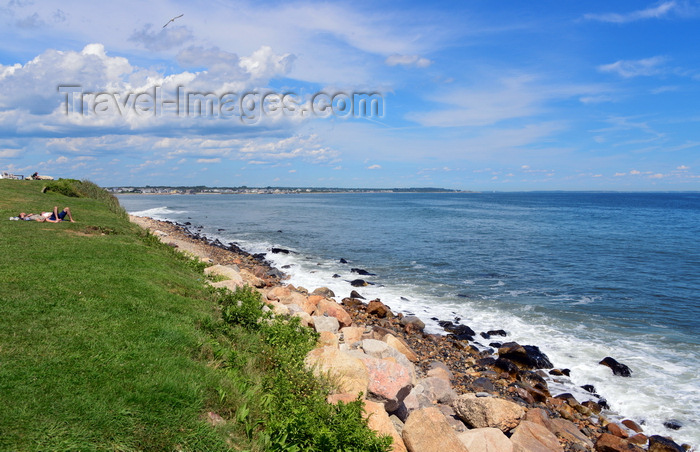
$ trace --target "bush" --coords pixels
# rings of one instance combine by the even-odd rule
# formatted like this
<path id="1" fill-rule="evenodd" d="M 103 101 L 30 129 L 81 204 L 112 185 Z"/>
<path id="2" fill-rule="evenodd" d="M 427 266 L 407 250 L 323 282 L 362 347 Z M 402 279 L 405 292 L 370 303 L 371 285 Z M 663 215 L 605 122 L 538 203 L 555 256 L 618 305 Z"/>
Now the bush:
<path id="1" fill-rule="evenodd" d="M 117 198 L 93 182 L 86 180 L 81 181 L 74 179 L 60 179 L 56 181 L 51 181 L 46 184 L 42 191 L 58 193 L 68 197 L 85 198 L 95 199 L 101 201 L 109 207 L 112 212 L 123 218 L 127 218 L 127 213 L 120 205 Z"/>
<path id="2" fill-rule="evenodd" d="M 228 364 L 223 367 L 241 369 L 254 362 L 257 369 L 262 372 L 262 381 L 236 382 L 241 387 L 245 387 L 248 394 L 265 394 L 256 400 L 250 400 L 236 410 L 237 421 L 245 426 L 246 434 L 250 439 L 255 439 L 262 449 L 272 451 L 333 451 L 384 452 L 390 450 L 391 437 L 379 437 L 369 429 L 363 416 L 361 399 L 347 404 L 329 405 L 326 400 L 330 387 L 327 382 L 321 381 L 305 368 L 304 358 L 315 345 L 319 335 L 312 330 L 302 326 L 297 317 L 273 316 L 268 312 L 264 312 L 260 294 L 247 286 L 232 292 L 219 291 L 219 300 L 222 310 L 222 316 L 229 328 L 229 337 L 243 337 L 241 330 L 257 334 L 258 340 L 254 344 L 248 341 L 246 350 L 232 350 L 228 353 L 218 352 L 219 356 L 227 355 Z M 257 406 L 257 413 L 251 413 L 247 406 Z M 262 386 L 259 391 L 254 388 Z"/>
<path id="3" fill-rule="evenodd" d="M 269 314 L 263 312 L 263 305 L 260 294 L 250 287 L 239 288 L 233 293 L 223 288 L 220 293 L 220 303 L 222 307 L 222 316 L 227 323 L 234 325 L 240 325 L 249 329 L 259 329 L 263 320 L 270 318 Z"/>

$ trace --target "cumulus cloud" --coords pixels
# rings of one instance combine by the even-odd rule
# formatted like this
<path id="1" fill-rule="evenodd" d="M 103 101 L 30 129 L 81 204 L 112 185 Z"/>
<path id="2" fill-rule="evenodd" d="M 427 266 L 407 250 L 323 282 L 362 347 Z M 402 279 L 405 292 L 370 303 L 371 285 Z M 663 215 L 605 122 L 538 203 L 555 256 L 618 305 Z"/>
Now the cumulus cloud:
<path id="1" fill-rule="evenodd" d="M 246 70 L 253 78 L 260 79 L 268 79 L 288 74 L 295 59 L 294 55 L 288 53 L 283 55 L 276 55 L 270 47 L 266 46 L 262 46 L 249 57 L 242 57 L 240 60 L 240 66 Z"/>
<path id="2" fill-rule="evenodd" d="M 654 57 L 637 60 L 621 60 L 608 64 L 599 66 L 598 70 L 602 72 L 608 72 L 615 73 L 625 78 L 628 78 L 640 76 L 650 76 L 657 75 L 663 72 L 661 65 L 667 61 L 667 58 L 663 56 L 656 56 Z"/>
<path id="3" fill-rule="evenodd" d="M 687 170 L 691 168 L 685 165 L 681 165 L 676 168 L 678 170 L 685 171 L 683 170 Z"/>
<path id="4" fill-rule="evenodd" d="M 666 16 L 671 12 L 678 7 L 677 1 L 667 1 L 655 6 L 626 13 L 614 13 L 592 14 L 584 14 L 585 19 L 618 24 L 627 23 L 647 19 L 658 19 Z"/>
<path id="5" fill-rule="evenodd" d="M 262 116 L 259 110 L 247 113 L 248 123 L 241 120 L 242 112 L 241 99 L 233 98 L 236 108 L 212 121 L 199 111 L 210 112 L 209 99 L 194 100 L 190 105 L 192 114 L 176 113 L 177 87 L 183 87 L 184 97 L 190 93 L 236 93 L 248 89 L 259 89 L 268 83 L 267 78 L 286 75 L 294 58 L 289 54 L 277 55 L 268 47 L 262 47 L 250 56 L 241 58 L 237 55 L 217 48 L 188 47 L 179 53 L 178 58 L 182 65 L 197 67 L 198 72 L 183 71 L 169 74 L 132 65 L 126 58 L 109 55 L 102 43 L 87 44 L 81 51 L 47 50 L 25 64 L 0 65 L 0 130 L 12 135 L 32 136 L 38 134 L 46 135 L 81 136 L 95 134 L 106 135 L 131 130 L 143 133 L 168 129 L 170 134 L 227 133 L 249 133 L 249 125 L 258 123 Z M 293 126 L 295 118 L 279 115 L 266 117 L 265 127 L 273 129 L 285 129 Z M 156 103 L 162 98 L 170 103 L 158 105 L 160 114 L 156 114 Z M 138 96 L 141 100 L 142 111 L 136 108 Z M 155 88 L 160 89 L 161 97 L 157 97 Z M 217 98 L 218 106 L 223 102 Z"/>
<path id="6" fill-rule="evenodd" d="M 393 54 L 386 58 L 385 63 L 389 66 L 395 66 L 399 65 L 406 66 L 412 66 L 420 68 L 425 68 L 431 65 L 433 62 L 427 58 L 421 57 L 418 55 L 407 55 Z"/>
<path id="7" fill-rule="evenodd" d="M 88 44 L 81 52 L 48 50 L 24 65 L 17 64 L 11 67 L 0 70 L 0 109 L 15 109 L 26 110 L 33 114 L 49 113 L 62 101 L 57 89 L 59 85 L 79 83 L 89 89 L 112 87 L 120 84 L 123 77 L 132 73 L 134 69 L 124 57 L 108 57 L 102 44 Z"/>

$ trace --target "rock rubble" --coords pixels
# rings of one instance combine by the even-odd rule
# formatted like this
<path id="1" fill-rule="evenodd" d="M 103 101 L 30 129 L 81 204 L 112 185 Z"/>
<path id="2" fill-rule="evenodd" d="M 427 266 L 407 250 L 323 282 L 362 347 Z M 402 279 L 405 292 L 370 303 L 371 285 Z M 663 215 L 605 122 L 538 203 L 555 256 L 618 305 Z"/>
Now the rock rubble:
<path id="1" fill-rule="evenodd" d="M 605 400 L 579 402 L 570 394 L 551 395 L 542 369 L 551 369 L 550 375 L 568 375 L 568 369 L 557 369 L 537 347 L 513 342 L 492 343 L 499 351 L 482 351 L 471 343 L 477 334 L 470 328 L 457 322 L 443 322 L 447 335 L 426 334 L 424 322 L 414 316 L 395 315 L 381 300 L 364 301 L 355 290 L 339 304 L 330 288 L 318 288 L 310 294 L 303 288 L 280 285 L 283 274 L 269 265 L 261 255 L 252 256 L 234 245 L 212 242 L 171 223 L 132 217 L 138 224 L 157 232 L 161 240 L 214 264 L 205 271 L 223 280 L 210 284 L 232 289 L 245 284 L 258 288 L 269 309 L 277 315 L 298 316 L 303 325 L 313 328 L 320 334 L 318 346 L 307 355 L 305 363 L 319 377 L 328 378 L 335 389 L 328 399 L 330 403 L 353 400 L 362 395 L 370 429 L 393 437 L 393 452 L 559 452 L 682 451 L 689 450 L 662 436 L 645 436 L 641 427 L 633 421 L 611 422 L 601 413 Z M 630 376 L 629 368 L 608 357 L 601 364 L 608 365 L 616 375 Z M 479 335 L 484 338 L 508 336 L 504 330 L 490 330 Z M 368 283 L 356 279 L 350 285 L 360 287 Z"/>

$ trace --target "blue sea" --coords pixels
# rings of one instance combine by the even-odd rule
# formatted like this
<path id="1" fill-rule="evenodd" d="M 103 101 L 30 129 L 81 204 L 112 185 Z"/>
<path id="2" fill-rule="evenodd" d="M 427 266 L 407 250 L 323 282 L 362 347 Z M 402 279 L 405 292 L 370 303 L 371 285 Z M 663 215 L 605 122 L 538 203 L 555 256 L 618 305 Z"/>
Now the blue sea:
<path id="1" fill-rule="evenodd" d="M 573 392 L 581 402 L 591 397 L 578 386 L 591 383 L 608 401 L 612 418 L 630 418 L 643 425 L 646 433 L 668 435 L 700 447 L 700 193 L 570 193 L 547 192 L 543 193 L 396 193 L 261 195 L 122 195 L 119 202 L 131 213 L 192 224 L 192 230 L 226 242 L 236 242 L 251 253 L 268 252 L 267 258 L 290 275 L 289 283 L 312 289 L 327 285 L 341 298 L 350 295 L 352 279 L 362 278 L 375 284 L 357 290 L 368 299 L 379 298 L 396 312 L 413 313 L 424 319 L 430 332 L 442 331 L 433 318 L 449 320 L 459 317 L 477 332 L 505 328 L 509 340 L 540 346 L 556 367 L 572 369 L 570 378 L 557 377 L 549 382 L 552 393 Z M 631 378 L 618 377 L 597 362 L 609 355 L 633 369 Z M 675 432 L 662 425 L 669 420 L 679 421 L 682 427 Z M 365 269 L 377 276 L 359 276 L 349 271 L 353 267 Z M 273 246 L 293 250 L 289 255 L 268 253 Z M 489 341 L 476 338 L 485 347 Z"/>

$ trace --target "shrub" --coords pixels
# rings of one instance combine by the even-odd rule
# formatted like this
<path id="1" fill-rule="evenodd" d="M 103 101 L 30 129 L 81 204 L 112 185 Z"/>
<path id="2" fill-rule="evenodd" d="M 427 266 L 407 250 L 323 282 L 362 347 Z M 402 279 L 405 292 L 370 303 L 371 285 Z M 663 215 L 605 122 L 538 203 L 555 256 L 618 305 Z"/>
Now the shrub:
<path id="1" fill-rule="evenodd" d="M 42 191 L 58 193 L 68 197 L 85 198 L 97 199 L 107 205 L 112 212 L 123 218 L 127 218 L 127 213 L 121 206 L 117 198 L 96 184 L 88 180 L 81 181 L 74 179 L 60 179 L 56 181 L 49 181 L 44 187 Z"/>
<path id="2" fill-rule="evenodd" d="M 246 286 L 232 293 L 228 291 L 218 292 L 223 318 L 230 329 L 228 335 L 242 337 L 241 329 L 257 334 L 259 339 L 255 344 L 247 343 L 247 349 L 228 352 L 227 369 L 243 368 L 253 361 L 258 369 L 262 371 L 263 379 L 257 384 L 265 395 L 257 399 L 258 414 L 250 413 L 247 407 L 251 406 L 252 400 L 236 409 L 236 420 L 245 427 L 246 435 L 251 439 L 256 438 L 258 445 L 266 451 L 335 451 L 384 452 L 390 450 L 391 437 L 379 437 L 367 427 L 367 422 L 363 417 L 363 406 L 360 399 L 348 404 L 329 405 L 326 401 L 329 388 L 328 383 L 317 379 L 305 368 L 304 359 L 308 352 L 315 346 L 318 336 L 313 330 L 302 326 L 297 317 L 273 316 L 268 312 L 264 312 L 260 294 Z M 236 384 L 247 389 L 250 394 L 256 393 L 252 383 L 240 382 Z M 219 356 L 226 354 L 219 351 Z"/>

